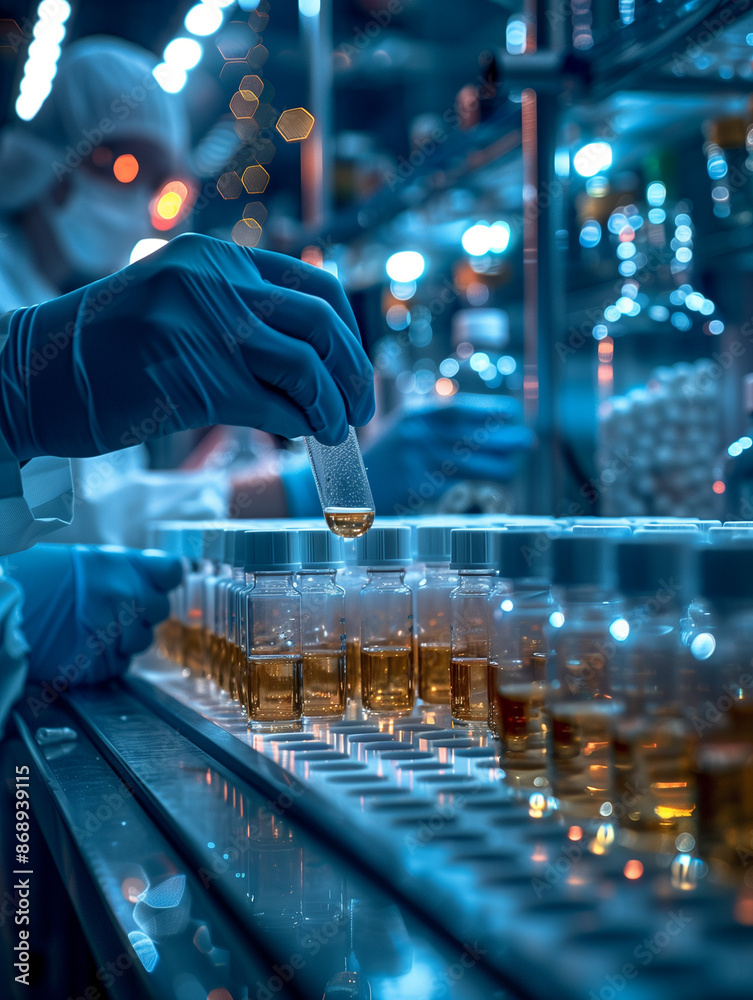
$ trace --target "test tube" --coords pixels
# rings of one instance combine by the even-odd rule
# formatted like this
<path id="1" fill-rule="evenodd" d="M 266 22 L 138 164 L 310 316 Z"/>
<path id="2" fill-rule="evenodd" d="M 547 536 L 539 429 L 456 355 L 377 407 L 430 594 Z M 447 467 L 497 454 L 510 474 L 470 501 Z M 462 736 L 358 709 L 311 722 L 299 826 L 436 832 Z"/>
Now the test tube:
<path id="1" fill-rule="evenodd" d="M 325 446 L 312 437 L 304 438 L 325 519 L 330 530 L 337 535 L 350 538 L 363 535 L 372 525 L 375 513 L 374 504 L 354 427 L 349 427 L 348 437 L 342 444 L 335 446 Z"/>

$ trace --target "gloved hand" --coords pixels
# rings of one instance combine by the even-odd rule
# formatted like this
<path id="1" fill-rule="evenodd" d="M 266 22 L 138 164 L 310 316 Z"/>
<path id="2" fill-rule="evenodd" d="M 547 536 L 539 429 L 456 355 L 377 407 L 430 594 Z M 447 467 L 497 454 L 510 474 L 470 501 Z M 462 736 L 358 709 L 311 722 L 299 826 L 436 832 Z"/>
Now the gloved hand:
<path id="1" fill-rule="evenodd" d="M 361 345 L 355 319 L 340 284 L 327 272 L 279 254 L 244 248 L 205 236 L 186 234 L 123 270 L 59 298 L 9 314 L 9 339 L 0 353 L 0 430 L 18 460 L 45 454 L 73 457 L 104 453 L 185 428 L 221 423 L 255 427 L 288 437 L 311 434 L 330 446 L 345 440 L 348 422 L 359 427 L 373 416 L 373 371 Z"/>
<path id="2" fill-rule="evenodd" d="M 22 588 L 24 595 L 22 610 L 23 629 L 29 646 L 29 680 L 38 682 L 63 676 L 69 685 L 101 681 L 126 671 L 131 656 L 147 648 L 152 641 L 152 626 L 168 616 L 168 591 L 178 585 L 183 574 L 179 559 L 160 553 L 112 547 L 42 544 L 3 559 L 3 570 Z"/>
<path id="3" fill-rule="evenodd" d="M 364 450 L 364 460 L 377 514 L 394 515 L 398 506 L 414 507 L 416 498 L 424 502 L 435 502 L 454 483 L 460 481 L 509 481 L 517 471 L 519 453 L 533 446 L 534 436 L 530 430 L 514 422 L 519 416 L 519 406 L 510 398 L 462 394 L 445 403 L 435 404 L 413 411 L 397 411 L 381 430 L 377 440 Z"/>

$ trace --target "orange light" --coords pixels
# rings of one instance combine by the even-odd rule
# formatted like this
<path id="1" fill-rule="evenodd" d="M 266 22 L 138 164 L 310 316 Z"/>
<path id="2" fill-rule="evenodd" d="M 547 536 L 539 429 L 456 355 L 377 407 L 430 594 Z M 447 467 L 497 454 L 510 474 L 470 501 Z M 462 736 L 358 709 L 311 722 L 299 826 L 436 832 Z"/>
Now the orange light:
<path id="1" fill-rule="evenodd" d="M 303 248 L 301 255 L 301 260 L 316 267 L 323 268 L 323 254 L 321 248 L 315 245 L 311 245 Z"/>
<path id="2" fill-rule="evenodd" d="M 635 231 L 629 226 L 625 226 L 620 232 L 619 237 L 620 242 L 626 242 L 633 241 L 635 237 Z"/>
<path id="3" fill-rule="evenodd" d="M 635 859 L 627 862 L 624 867 L 623 872 L 626 878 L 633 880 L 639 879 L 642 875 L 644 870 L 643 864 L 639 860 Z"/>
<path id="4" fill-rule="evenodd" d="M 175 192 L 167 192 L 159 197 L 156 209 L 157 213 L 162 219 L 169 220 L 174 218 L 178 213 L 182 204 L 182 198 Z"/>
<path id="5" fill-rule="evenodd" d="M 439 378 L 435 384 L 435 389 L 438 394 L 445 397 L 453 395 L 458 390 L 453 382 L 453 381 L 447 378 Z"/>
<path id="6" fill-rule="evenodd" d="M 598 343 L 598 355 L 599 361 L 607 363 L 612 361 L 614 349 L 613 339 L 611 337 L 607 337 Z"/>
<path id="7" fill-rule="evenodd" d="M 726 489 L 725 482 L 718 480 L 713 483 L 712 488 L 715 494 L 723 494 Z"/>
<path id="8" fill-rule="evenodd" d="M 131 154 L 124 154 L 117 157 L 113 164 L 113 172 L 116 179 L 122 183 L 129 183 L 134 180 L 138 173 L 139 169 L 139 163 L 135 156 Z"/>
<path id="9" fill-rule="evenodd" d="M 532 374 L 524 375 L 524 398 L 529 399 L 537 399 L 539 391 L 539 384 L 537 375 Z"/>
<path id="10" fill-rule="evenodd" d="M 568 838 L 572 841 L 580 841 L 583 836 L 583 830 L 578 826 L 571 826 L 568 831 Z"/>
<path id="11" fill-rule="evenodd" d="M 747 926 L 753 926 L 753 897 L 747 892 L 743 891 L 735 904 L 734 915 L 738 923 Z"/>
<path id="12" fill-rule="evenodd" d="M 232 994 L 226 989 L 222 987 L 216 987 L 207 994 L 207 1000 L 233 1000 Z"/>
<path id="13" fill-rule="evenodd" d="M 136 903 L 140 894 L 144 892 L 147 887 L 144 881 L 137 877 L 130 877 L 123 880 L 121 884 L 121 891 L 124 898 L 131 903 Z"/>
<path id="14" fill-rule="evenodd" d="M 613 367 L 610 363 L 599 364 L 598 373 L 598 381 L 601 386 L 611 385 L 613 380 Z"/>
<path id="15" fill-rule="evenodd" d="M 162 188 L 151 205 L 151 222 L 155 229 L 162 230 L 169 229 L 176 225 L 185 215 L 188 207 L 188 188 L 184 182 L 175 180 L 166 183 Z"/>

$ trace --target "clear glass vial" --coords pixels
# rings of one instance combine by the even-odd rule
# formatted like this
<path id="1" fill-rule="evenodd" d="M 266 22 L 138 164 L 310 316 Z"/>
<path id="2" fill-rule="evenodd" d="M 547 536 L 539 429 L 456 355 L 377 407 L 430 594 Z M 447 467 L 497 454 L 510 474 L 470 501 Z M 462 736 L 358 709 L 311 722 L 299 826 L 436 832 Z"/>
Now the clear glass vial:
<path id="1" fill-rule="evenodd" d="M 218 675 L 218 684 L 234 700 L 240 701 L 240 678 L 245 672 L 245 652 L 242 653 L 239 638 L 239 594 L 246 588 L 245 571 L 245 528 L 234 528 L 226 531 L 226 557 L 230 570 L 230 577 L 222 593 L 220 600 L 221 624 L 224 636 L 224 648 Z"/>
<path id="2" fill-rule="evenodd" d="M 304 717 L 343 717 L 346 707 L 345 618 L 345 590 L 336 583 L 337 570 L 344 565 L 342 539 L 323 528 L 303 530 L 299 533 L 301 567 L 296 576 L 296 585 L 301 595 L 301 626 Z"/>
<path id="3" fill-rule="evenodd" d="M 552 540 L 552 585 L 557 607 L 547 631 L 551 653 L 551 664 L 544 696 L 548 772 L 553 791 L 564 814 L 586 820 L 612 817 L 611 733 L 614 721 L 622 706 L 613 696 L 610 666 L 614 645 L 609 630 L 613 621 L 621 616 L 622 606 L 615 589 L 615 540 L 607 530 L 603 534 L 582 536 L 567 533 Z"/>
<path id="4" fill-rule="evenodd" d="M 341 536 L 351 538 L 363 535 L 372 525 L 374 518 L 374 504 L 355 429 L 350 426 L 348 436 L 342 444 L 335 446 L 325 446 L 312 437 L 305 437 L 304 441 L 314 476 L 325 519 L 331 531 Z"/>
<path id="5" fill-rule="evenodd" d="M 693 700 L 693 660 L 683 638 L 688 604 L 695 592 L 694 540 L 681 534 L 644 533 L 617 545 L 617 585 L 625 601 L 623 613 L 609 627 L 614 653 L 610 660 L 610 694 L 616 706 L 612 719 L 613 815 L 623 829 L 622 840 L 651 849 L 672 848 L 678 834 L 693 831 L 696 807 L 695 781 L 690 771 L 693 731 L 685 710 L 686 703 Z"/>
<path id="6" fill-rule="evenodd" d="M 451 648 L 450 595 L 459 583 L 456 571 L 450 568 L 451 546 L 451 527 L 438 525 L 422 525 L 417 528 L 417 562 L 424 564 L 424 572 L 414 592 L 414 629 L 416 637 L 418 682 L 418 696 L 423 702 L 434 705 L 450 705 L 450 670 Z"/>
<path id="7" fill-rule="evenodd" d="M 703 632 L 698 632 L 689 645 L 694 667 L 693 684 L 684 686 L 694 741 L 692 771 L 697 784 L 697 837 L 700 856 L 713 862 L 734 879 L 748 876 L 753 855 L 753 666 L 750 659 L 753 646 L 753 543 L 740 539 L 731 544 L 702 547 L 699 552 L 700 590 L 709 608 L 709 619 Z"/>
<path id="8" fill-rule="evenodd" d="M 545 782 L 545 744 L 546 728 L 542 710 L 545 695 L 550 651 L 546 630 L 555 609 L 550 587 L 551 555 L 551 532 L 516 530 L 502 532 L 499 539 L 499 574 L 507 586 L 497 588 L 489 598 L 489 729 L 499 738 L 500 764 L 512 785 L 541 787 Z"/>
<path id="9" fill-rule="evenodd" d="M 495 529 L 463 529 L 452 529 L 450 568 L 458 572 L 458 585 L 450 594 L 451 628 L 450 706 L 453 720 L 460 725 L 487 728 L 489 711 L 488 690 L 488 600 L 497 583 L 498 537 L 501 532 Z"/>
<path id="10" fill-rule="evenodd" d="M 182 634 L 181 663 L 198 677 L 203 673 L 204 661 L 204 644 L 202 592 L 204 578 L 210 573 L 211 564 L 203 558 L 203 531 L 201 526 L 181 527 L 180 538 L 180 548 L 184 566 L 184 577 L 180 589 L 180 599 Z"/>
<path id="11" fill-rule="evenodd" d="M 216 680 L 218 668 L 219 636 L 216 629 L 216 606 L 218 582 L 230 571 L 223 562 L 224 552 L 224 529 L 219 523 L 204 526 L 202 534 L 202 554 L 209 567 L 207 574 L 203 577 L 201 588 L 203 652 L 202 661 L 203 673 L 208 677 Z"/>
<path id="12" fill-rule="evenodd" d="M 412 593 L 405 583 L 405 571 L 411 560 L 410 529 L 404 526 L 384 527 L 374 527 L 356 541 L 356 562 L 367 570 L 367 581 L 360 594 L 361 668 L 361 692 L 363 708 L 367 712 L 395 715 L 412 711 L 414 700 L 413 651 L 412 646 Z"/>
<path id="13" fill-rule="evenodd" d="M 245 570 L 248 586 L 239 594 L 240 612 L 244 623 L 245 657 L 245 695 L 248 723 L 251 728 L 265 730 L 286 729 L 301 723 L 303 704 L 301 637 L 301 594 L 294 584 L 294 576 L 299 567 L 299 545 L 297 532 L 288 530 L 255 530 L 245 532 Z"/>

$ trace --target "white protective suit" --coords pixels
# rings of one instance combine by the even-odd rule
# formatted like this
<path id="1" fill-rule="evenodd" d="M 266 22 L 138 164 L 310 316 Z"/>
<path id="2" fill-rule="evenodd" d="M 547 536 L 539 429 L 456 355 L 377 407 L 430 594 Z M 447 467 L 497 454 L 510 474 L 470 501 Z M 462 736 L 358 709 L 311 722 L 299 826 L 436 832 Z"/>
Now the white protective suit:
<path id="1" fill-rule="evenodd" d="M 151 72 L 157 61 L 146 51 L 116 39 L 91 37 L 73 43 L 62 52 L 52 91 L 33 121 L 5 127 L 0 134 L 0 314 L 56 297 L 60 292 L 39 272 L 32 247 L 17 220 L 34 203 L 55 212 L 49 194 L 62 177 L 71 174 L 96 145 L 133 139 L 159 144 L 175 164 L 177 177 L 188 146 L 188 123 L 182 101 L 160 89 Z M 225 514 L 228 488 L 215 474 L 151 473 L 146 469 L 146 450 L 143 445 L 91 459 L 35 458 L 21 468 L 0 434 L 0 556 L 27 548 L 47 533 L 56 532 L 53 541 L 125 544 L 143 548 L 148 521 L 161 518 L 211 519 Z M 21 631 L 20 590 L 0 571 L 0 735 L 10 707 L 20 694 L 25 681 L 27 648 Z M 93 211 L 77 222 L 77 236 L 89 239 L 103 246 L 100 261 L 112 257 L 112 244 L 131 247 L 140 237 L 149 235 L 148 219 L 113 219 L 111 205 L 98 215 Z M 99 231 L 96 226 L 109 210 L 109 221 L 123 227 L 116 234 Z M 109 260 L 113 271 L 129 262 Z M 73 187 L 82 186 L 80 172 Z M 94 183 L 89 197 L 97 197 Z"/>

